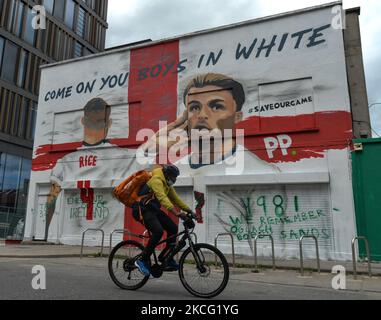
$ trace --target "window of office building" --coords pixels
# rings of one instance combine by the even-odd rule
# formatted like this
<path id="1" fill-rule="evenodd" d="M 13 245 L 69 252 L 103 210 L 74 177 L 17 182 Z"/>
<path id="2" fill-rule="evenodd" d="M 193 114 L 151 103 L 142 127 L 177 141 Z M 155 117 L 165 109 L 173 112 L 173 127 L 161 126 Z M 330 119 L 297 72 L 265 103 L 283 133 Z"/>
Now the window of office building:
<path id="1" fill-rule="evenodd" d="M 27 14 L 25 30 L 24 35 L 24 40 L 26 40 L 29 44 L 34 45 L 35 45 L 36 34 L 36 30 L 34 29 L 32 24 L 33 22 L 33 20 L 36 14 L 31 8 L 28 8 L 27 10 Z"/>
<path id="2" fill-rule="evenodd" d="M 74 51 L 74 55 L 76 58 L 79 57 L 83 56 L 84 46 L 82 45 L 78 42 L 75 43 Z"/>
<path id="3" fill-rule="evenodd" d="M 21 35 L 23 19 L 23 15 L 24 7 L 23 3 L 19 0 L 12 0 L 11 3 L 10 10 L 10 14 L 8 22 L 8 30 L 19 36 Z"/>
<path id="4" fill-rule="evenodd" d="M 74 16 L 75 8 L 75 4 L 73 0 L 68 0 L 66 1 L 65 18 L 65 23 L 69 28 L 73 28 Z"/>
<path id="5" fill-rule="evenodd" d="M 17 64 L 19 49 L 19 47 L 13 43 L 9 41 L 6 41 L 4 51 L 3 58 L 3 62 L 1 72 L 1 77 L 6 80 L 13 83 L 15 82 L 15 76 Z"/>
<path id="6" fill-rule="evenodd" d="M 54 13 L 53 13 L 55 17 L 60 18 L 58 19 L 62 20 L 64 19 L 65 9 L 65 1 L 59 0 L 61 1 L 55 1 L 54 8 Z"/>
<path id="7" fill-rule="evenodd" d="M 90 43 L 93 40 L 92 37 L 93 30 L 92 23 L 93 22 L 90 16 L 89 19 L 87 21 L 87 33 L 86 38 Z"/>
<path id="8" fill-rule="evenodd" d="M 16 156 L 11 155 L 7 155 L 5 163 L 5 168 L 3 177 L 2 182 L 2 190 L 1 188 L 2 193 L 0 196 L 0 206 L 8 208 L 14 208 L 16 204 L 17 192 L 17 187 L 19 178 L 20 170 L 20 162 L 21 158 Z"/>
<path id="9" fill-rule="evenodd" d="M 54 54 L 54 58 L 58 60 L 60 60 L 62 56 L 62 51 L 61 44 L 62 34 L 61 30 L 57 28 L 55 32 L 55 37 Z"/>
<path id="10" fill-rule="evenodd" d="M 54 4 L 54 0 L 44 0 L 43 3 L 46 10 L 47 11 L 52 14 L 53 12 Z M 63 2 L 64 1 L 60 0 L 59 2 Z"/>
<path id="11" fill-rule="evenodd" d="M 76 33 L 83 38 L 85 35 L 86 18 L 86 14 L 85 10 L 81 7 L 79 7 L 77 24 Z"/>
<path id="12" fill-rule="evenodd" d="M 26 213 L 26 203 L 31 171 L 31 160 L 17 156 L 4 153 L 1 153 L 0 158 L 0 238 L 5 239 L 10 237 L 22 239 Z"/>
<path id="13" fill-rule="evenodd" d="M 11 120 L 10 125 L 10 134 L 14 136 L 15 135 L 17 134 L 19 123 L 20 110 L 21 108 L 22 97 L 18 95 L 15 95 L 14 102 L 12 106 L 10 117 Z"/>
<path id="14" fill-rule="evenodd" d="M 92 9 L 94 10 L 95 8 L 95 0 L 86 0 L 87 5 Z"/>
<path id="15" fill-rule="evenodd" d="M 32 102 L 30 106 L 31 107 L 30 120 L 30 127 L 29 138 L 33 140 L 35 136 L 36 123 L 37 117 L 37 104 L 36 102 Z"/>
<path id="16" fill-rule="evenodd" d="M 5 39 L 1 37 L 0 38 L 0 72 L 1 70 L 2 63 L 3 57 L 3 53 L 4 49 Z"/>
<path id="17" fill-rule="evenodd" d="M 10 130 L 12 118 L 12 109 L 15 102 L 15 93 L 9 91 L 8 95 L 7 96 L 6 102 L 2 111 L 2 124 L 1 128 L 4 133 L 9 134 L 10 134 Z"/>
<path id="18" fill-rule="evenodd" d="M 29 58 L 29 53 L 24 50 L 21 50 L 20 55 L 18 72 L 17 83 L 18 86 L 23 88 L 25 85 L 25 81 L 26 77 L 27 69 Z"/>
<path id="19" fill-rule="evenodd" d="M 25 212 L 27 204 L 27 199 L 29 187 L 30 178 L 32 166 L 32 164 L 30 160 L 23 158 L 22 159 L 19 182 L 18 191 L 19 189 L 18 200 L 16 210 L 17 210 L 19 214 L 23 214 Z"/>
<path id="20" fill-rule="evenodd" d="M 28 123 L 28 119 L 29 103 L 29 99 L 24 98 L 22 104 L 20 114 L 20 122 L 17 135 L 22 138 L 26 138 L 26 135 Z"/>

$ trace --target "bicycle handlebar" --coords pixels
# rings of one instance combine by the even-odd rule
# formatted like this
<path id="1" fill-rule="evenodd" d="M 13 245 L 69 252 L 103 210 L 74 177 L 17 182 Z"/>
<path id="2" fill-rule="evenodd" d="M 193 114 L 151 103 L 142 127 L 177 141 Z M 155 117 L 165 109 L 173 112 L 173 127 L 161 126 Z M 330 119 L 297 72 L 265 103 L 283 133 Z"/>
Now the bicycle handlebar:
<path id="1" fill-rule="evenodd" d="M 196 214 L 192 212 L 192 213 L 183 212 L 183 213 L 188 219 L 197 220 L 197 216 Z M 181 219 L 184 220 L 186 219 Z"/>

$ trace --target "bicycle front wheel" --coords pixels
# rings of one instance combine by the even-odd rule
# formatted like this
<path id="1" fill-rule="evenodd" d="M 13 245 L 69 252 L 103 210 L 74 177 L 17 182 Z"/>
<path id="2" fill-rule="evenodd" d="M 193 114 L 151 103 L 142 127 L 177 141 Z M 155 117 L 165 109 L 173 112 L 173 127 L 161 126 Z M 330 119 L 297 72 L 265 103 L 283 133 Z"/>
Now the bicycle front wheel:
<path id="1" fill-rule="evenodd" d="M 198 244 L 194 246 L 194 251 L 190 248 L 187 249 L 182 256 L 179 263 L 180 267 L 179 272 L 180 279 L 186 290 L 196 297 L 205 298 L 212 298 L 222 293 L 229 281 L 229 266 L 224 255 L 219 250 L 213 246 L 208 244 Z M 217 259 L 217 265 L 215 262 Z"/>
<path id="2" fill-rule="evenodd" d="M 109 257 L 108 266 L 110 276 L 114 283 L 119 287 L 125 290 L 135 290 L 139 289 L 144 286 L 147 282 L 149 278 L 144 276 L 138 269 L 135 265 L 135 261 L 139 259 L 144 249 L 142 245 L 134 241 L 123 241 L 116 246 L 112 251 Z"/>

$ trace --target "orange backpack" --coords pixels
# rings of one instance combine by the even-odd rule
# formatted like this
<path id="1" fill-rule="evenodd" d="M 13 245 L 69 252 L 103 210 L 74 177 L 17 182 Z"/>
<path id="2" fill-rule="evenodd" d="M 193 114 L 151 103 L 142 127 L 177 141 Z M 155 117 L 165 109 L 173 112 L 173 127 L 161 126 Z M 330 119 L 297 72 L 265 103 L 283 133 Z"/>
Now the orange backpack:
<path id="1" fill-rule="evenodd" d="M 149 181 L 152 177 L 152 173 L 143 169 L 142 171 L 137 172 L 129 177 L 113 190 L 113 193 L 116 198 L 127 207 L 132 207 L 134 203 L 140 201 L 148 195 L 140 196 L 139 198 L 138 194 L 141 187 Z"/>

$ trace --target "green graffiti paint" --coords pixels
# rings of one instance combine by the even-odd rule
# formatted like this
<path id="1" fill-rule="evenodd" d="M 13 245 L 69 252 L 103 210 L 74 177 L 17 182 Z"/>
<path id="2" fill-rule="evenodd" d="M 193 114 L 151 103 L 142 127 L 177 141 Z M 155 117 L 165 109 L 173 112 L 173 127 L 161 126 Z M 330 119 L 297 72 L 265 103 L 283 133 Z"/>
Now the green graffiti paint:
<path id="1" fill-rule="evenodd" d="M 280 239 L 285 240 L 298 240 L 303 236 L 314 236 L 319 240 L 326 240 L 330 239 L 329 231 L 327 229 L 321 228 L 323 229 L 315 228 L 303 228 L 305 229 L 299 228 L 301 229 L 292 229 L 285 231 L 281 231 Z"/>
<path id="2" fill-rule="evenodd" d="M 250 198 L 244 198 L 246 199 L 241 199 L 244 206 L 244 207 L 246 214 L 246 222 L 250 224 L 251 223 L 253 222 L 253 217 L 254 219 L 253 212 L 251 203 L 252 199 Z"/>
<path id="3" fill-rule="evenodd" d="M 298 196 L 294 196 L 294 202 L 295 212 L 299 212 L 299 200 Z"/>
<path id="4" fill-rule="evenodd" d="M 262 207 L 263 211 L 267 217 L 267 215 L 268 211 L 267 213 L 266 197 L 264 196 L 260 196 L 257 200 L 257 205 L 260 207 Z"/>
<path id="5" fill-rule="evenodd" d="M 87 204 L 83 202 L 79 196 L 75 196 L 71 197 L 67 197 L 66 203 L 71 206 L 69 213 L 69 220 L 87 219 Z M 94 199 L 93 203 L 94 207 L 93 214 L 93 219 L 98 221 L 107 220 L 110 214 L 110 210 L 107 205 L 109 204 L 105 201 L 102 195 L 97 195 Z"/>
<path id="6" fill-rule="evenodd" d="M 332 237 L 332 230 L 327 227 L 327 218 L 329 214 L 326 209 L 320 208 L 306 208 L 304 204 L 311 203 L 306 201 L 300 202 L 300 195 L 291 195 L 287 198 L 286 193 L 280 193 L 272 196 L 259 194 L 258 196 L 251 196 L 229 195 L 225 191 L 218 200 L 216 216 L 224 231 L 232 233 L 238 241 L 247 242 L 251 247 L 253 238 L 259 235 L 264 234 L 271 234 L 275 240 L 282 241 L 294 241 L 299 240 L 302 235 L 314 235 L 321 241 L 329 241 Z M 237 214 L 231 214 L 226 215 L 226 210 L 232 210 Z"/>
<path id="7" fill-rule="evenodd" d="M 283 217 L 285 214 L 285 210 L 283 206 L 284 202 L 284 200 L 282 196 L 278 195 L 273 198 L 273 203 L 275 206 L 275 215 L 279 218 Z"/>

